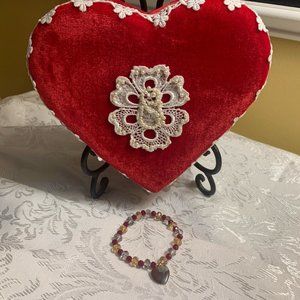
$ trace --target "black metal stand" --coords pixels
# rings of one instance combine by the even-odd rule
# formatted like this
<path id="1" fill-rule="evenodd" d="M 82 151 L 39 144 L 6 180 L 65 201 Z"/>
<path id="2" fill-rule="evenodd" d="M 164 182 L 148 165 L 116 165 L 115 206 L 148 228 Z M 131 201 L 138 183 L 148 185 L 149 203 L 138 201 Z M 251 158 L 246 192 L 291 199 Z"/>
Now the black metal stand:
<path id="1" fill-rule="evenodd" d="M 216 174 L 221 170 L 222 164 L 222 158 L 217 146 L 214 145 L 202 155 L 207 156 L 213 153 L 216 163 L 215 168 L 209 169 L 203 166 L 197 162 L 193 165 L 204 174 L 199 174 L 195 177 L 195 181 L 198 188 L 204 195 L 208 197 L 214 195 L 216 191 L 216 185 L 214 180 L 212 176 Z M 83 172 L 87 175 L 92 177 L 91 181 L 90 190 L 91 197 L 98 200 L 105 191 L 110 180 L 106 177 L 101 178 L 99 188 L 97 188 L 100 176 L 109 166 L 109 164 L 105 162 L 102 166 L 94 170 L 90 170 L 88 166 L 88 158 L 90 155 L 95 156 L 95 154 L 87 145 L 82 153 L 81 162 L 81 167 Z M 147 0 L 140 0 L 140 6 L 143 11 L 148 12 Z M 157 0 L 156 4 L 156 8 L 160 7 L 164 4 L 164 0 Z M 209 184 L 209 189 L 205 188 L 202 183 L 206 181 L 206 178 Z"/>
<path id="2" fill-rule="evenodd" d="M 215 182 L 213 178 L 213 175 L 217 174 L 221 169 L 222 165 L 222 158 L 218 148 L 216 145 L 214 145 L 202 155 L 207 156 L 211 154 L 211 152 L 213 153 L 215 160 L 215 166 L 213 169 L 209 169 L 201 165 L 200 163 L 196 162 L 194 165 L 197 169 L 203 173 L 204 174 L 199 174 L 195 177 L 195 181 L 198 188 L 204 195 L 208 197 L 214 195 L 216 191 L 216 186 Z M 206 178 L 207 179 L 210 186 L 209 190 L 205 188 L 202 183 L 205 182 Z"/>
<path id="3" fill-rule="evenodd" d="M 203 166 L 197 162 L 194 165 L 197 169 L 204 174 L 199 174 L 195 177 L 195 181 L 197 186 L 201 193 L 208 197 L 214 195 L 216 191 L 216 185 L 214 180 L 213 175 L 217 174 L 221 169 L 222 165 L 222 158 L 217 146 L 213 145 L 210 149 L 204 153 L 204 156 L 209 156 L 207 155 L 213 154 L 215 159 L 215 166 L 213 169 L 209 169 Z M 86 146 L 82 154 L 81 161 L 81 167 L 83 172 L 87 175 L 91 177 L 90 194 L 93 199 L 99 199 L 105 191 L 110 180 L 106 177 L 101 178 L 100 183 L 98 189 L 97 186 L 101 175 L 109 166 L 109 164 L 105 162 L 98 168 L 92 171 L 88 166 L 88 159 L 90 155 L 95 157 L 95 153 L 91 150 L 89 146 Z M 209 189 L 205 188 L 203 184 L 207 180 L 209 184 Z"/>
<path id="4" fill-rule="evenodd" d="M 83 172 L 87 175 L 92 177 L 91 181 L 90 190 L 91 198 L 96 199 L 100 198 L 105 191 L 108 185 L 109 181 L 108 177 L 103 177 L 100 181 L 99 187 L 97 190 L 97 184 L 99 180 L 101 173 L 105 171 L 109 166 L 109 164 L 105 162 L 103 165 L 98 168 L 94 170 L 89 169 L 88 164 L 88 158 L 90 155 L 95 156 L 95 153 L 89 148 L 91 147 L 86 146 L 82 154 L 81 159 L 81 168 Z"/>

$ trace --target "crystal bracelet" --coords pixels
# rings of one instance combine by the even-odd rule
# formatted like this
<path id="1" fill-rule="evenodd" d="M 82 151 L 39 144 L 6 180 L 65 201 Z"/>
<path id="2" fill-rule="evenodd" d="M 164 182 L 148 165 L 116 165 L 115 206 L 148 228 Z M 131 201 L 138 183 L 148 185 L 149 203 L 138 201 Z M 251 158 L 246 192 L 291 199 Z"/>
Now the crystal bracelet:
<path id="1" fill-rule="evenodd" d="M 172 259 L 179 247 L 182 243 L 183 236 L 183 232 L 177 225 L 170 217 L 158 212 L 147 210 L 143 210 L 137 212 L 130 217 L 128 217 L 124 223 L 119 228 L 117 232 L 114 236 L 112 240 L 112 252 L 116 254 L 119 258 L 133 267 L 140 268 L 151 271 L 150 274 L 151 278 L 157 283 L 162 284 L 166 284 L 170 276 L 170 272 L 167 266 L 168 261 Z M 173 232 L 174 238 L 172 242 L 172 247 L 167 250 L 164 256 L 162 256 L 156 261 L 152 261 L 152 263 L 149 259 L 141 260 L 135 256 L 133 257 L 129 255 L 128 251 L 124 251 L 121 247 L 120 243 L 122 240 L 122 235 L 127 232 L 129 226 L 133 225 L 135 221 L 138 221 L 143 218 L 151 218 L 155 220 L 160 221 L 167 226 L 167 229 Z"/>

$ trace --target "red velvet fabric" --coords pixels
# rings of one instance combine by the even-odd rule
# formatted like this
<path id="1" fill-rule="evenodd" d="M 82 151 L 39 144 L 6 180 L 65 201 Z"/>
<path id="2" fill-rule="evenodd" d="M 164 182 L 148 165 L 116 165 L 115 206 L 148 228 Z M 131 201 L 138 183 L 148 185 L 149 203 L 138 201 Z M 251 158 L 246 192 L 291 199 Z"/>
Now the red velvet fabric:
<path id="1" fill-rule="evenodd" d="M 157 27 L 137 14 L 120 19 L 109 3 L 96 3 L 84 13 L 70 3 L 57 8 L 51 24 L 38 24 L 32 35 L 33 52 L 29 59 L 29 69 L 38 91 L 44 102 L 71 131 L 76 134 L 102 158 L 134 181 L 152 192 L 156 192 L 172 182 L 233 125 L 234 118 L 241 116 L 255 99 L 256 92 L 261 89 L 266 79 L 269 68 L 270 40 L 265 32 L 259 31 L 255 13 L 244 6 L 231 12 L 224 4 L 222 0 L 206 0 L 198 12 L 181 5 L 171 12 L 165 28 Z M 157 150 L 151 153 L 141 149 L 134 149 L 129 144 L 129 136 L 120 136 L 115 133 L 113 125 L 108 122 L 108 114 L 117 108 L 109 100 L 110 93 L 115 89 L 115 81 L 118 76 L 128 76 L 132 67 L 141 65 L 152 67 L 159 64 L 170 66 L 171 76 L 182 75 L 185 80 L 184 88 L 190 93 L 190 101 L 182 107 L 190 114 L 190 122 L 183 126 L 181 137 L 171 138 L 172 144 L 164 150 Z"/>

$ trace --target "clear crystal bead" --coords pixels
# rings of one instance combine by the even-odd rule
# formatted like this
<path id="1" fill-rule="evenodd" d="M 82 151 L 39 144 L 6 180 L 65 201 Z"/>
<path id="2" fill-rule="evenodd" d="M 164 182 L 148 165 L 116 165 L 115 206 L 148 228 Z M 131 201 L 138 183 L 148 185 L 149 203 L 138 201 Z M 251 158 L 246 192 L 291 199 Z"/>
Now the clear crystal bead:
<path id="1" fill-rule="evenodd" d="M 144 262 L 143 268 L 146 269 L 150 269 L 151 263 L 149 259 L 146 259 Z"/>
<path id="2" fill-rule="evenodd" d="M 118 241 L 117 242 L 123 241 L 122 240 L 122 236 L 118 234 L 117 234 L 113 237 L 113 241 L 114 239 Z"/>
<path id="3" fill-rule="evenodd" d="M 168 221 L 170 220 L 165 219 L 163 222 L 163 224 L 168 225 Z"/>
<path id="4" fill-rule="evenodd" d="M 129 225 L 133 225 L 134 222 L 132 218 L 130 217 L 129 217 L 125 220 L 127 221 Z"/>
<path id="5" fill-rule="evenodd" d="M 151 211 L 152 210 L 148 209 L 146 211 L 146 215 L 148 218 L 151 214 Z"/>
<path id="6" fill-rule="evenodd" d="M 177 228 L 174 233 L 176 235 L 181 234 L 182 236 L 183 232 L 180 228 Z"/>
<path id="7" fill-rule="evenodd" d="M 176 255 L 176 250 L 172 249 L 174 248 L 169 248 L 167 252 L 168 253 L 170 253 L 172 257 Z"/>
<path id="8" fill-rule="evenodd" d="M 127 251 L 123 251 L 123 252 L 120 257 L 121 260 L 125 261 L 128 256 L 129 256 L 129 252 Z"/>

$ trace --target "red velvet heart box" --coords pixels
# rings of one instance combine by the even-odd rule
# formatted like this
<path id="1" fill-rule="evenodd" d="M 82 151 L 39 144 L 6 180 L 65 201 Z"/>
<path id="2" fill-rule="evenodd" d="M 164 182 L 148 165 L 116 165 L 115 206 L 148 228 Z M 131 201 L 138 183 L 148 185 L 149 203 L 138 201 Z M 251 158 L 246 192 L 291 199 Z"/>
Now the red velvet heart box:
<path id="1" fill-rule="evenodd" d="M 46 105 L 63 123 L 98 155 L 128 177 L 149 191 L 156 192 L 172 182 L 205 152 L 219 137 L 223 135 L 248 108 L 265 84 L 271 61 L 271 49 L 270 40 L 264 25 L 259 17 L 245 5 L 241 5 L 238 0 L 188 0 L 174 1 L 150 13 L 145 13 L 123 2 L 103 0 L 73 0 L 54 9 L 42 18 L 32 34 L 28 54 L 28 64 L 33 83 Z M 157 107 L 153 114 L 155 120 L 169 130 L 164 114 L 179 114 L 169 122 L 177 119 L 176 132 L 168 135 L 165 131 L 156 132 L 164 146 L 159 148 L 144 148 L 132 141 L 133 136 L 141 133 L 128 134 L 127 130 L 112 122 L 119 116 L 111 114 L 123 106 L 118 101 L 118 96 L 129 99 L 129 89 L 139 89 L 133 83 L 135 74 L 153 74 L 154 70 L 161 77 L 153 83 L 173 90 L 168 101 L 155 102 L 164 104 Z M 146 100 L 150 97 L 163 97 L 163 87 L 155 92 L 149 88 L 141 99 Z M 172 108 L 165 109 L 172 93 L 178 98 Z M 133 102 L 129 108 L 125 106 L 122 111 L 133 111 L 138 104 Z M 120 115 L 116 122 L 125 122 L 126 117 Z M 145 113 L 140 120 L 146 120 Z M 148 137 L 150 145 L 153 137 Z"/>

